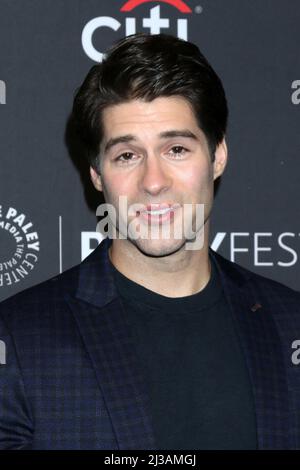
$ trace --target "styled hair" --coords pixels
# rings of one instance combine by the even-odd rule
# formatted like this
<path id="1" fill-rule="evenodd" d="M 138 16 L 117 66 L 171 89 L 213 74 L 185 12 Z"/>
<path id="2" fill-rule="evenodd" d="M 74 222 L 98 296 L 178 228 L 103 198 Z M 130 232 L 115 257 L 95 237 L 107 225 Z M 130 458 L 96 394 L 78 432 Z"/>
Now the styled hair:
<path id="1" fill-rule="evenodd" d="M 228 112 L 226 97 L 221 80 L 195 44 L 167 34 L 153 34 L 137 33 L 120 40 L 107 50 L 102 62 L 92 67 L 75 95 L 72 113 L 77 132 L 84 145 L 88 161 L 98 172 L 100 165 L 100 147 L 103 137 L 102 111 L 110 105 L 116 105 L 136 99 L 140 99 L 149 102 L 159 97 L 167 97 L 177 95 L 186 99 L 192 108 L 199 127 L 206 137 L 212 160 L 217 146 L 222 141 L 226 131 Z"/>

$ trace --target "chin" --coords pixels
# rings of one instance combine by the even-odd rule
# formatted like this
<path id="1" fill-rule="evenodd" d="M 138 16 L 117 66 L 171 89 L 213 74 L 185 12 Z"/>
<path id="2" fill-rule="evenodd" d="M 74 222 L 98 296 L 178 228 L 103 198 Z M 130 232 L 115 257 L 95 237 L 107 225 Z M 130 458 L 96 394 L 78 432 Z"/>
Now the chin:
<path id="1" fill-rule="evenodd" d="M 134 245 L 146 256 L 158 257 L 169 256 L 177 252 L 182 249 L 185 245 L 185 239 L 175 240 L 169 240 L 159 239 L 155 240 L 145 239 L 138 239 L 136 240 L 131 240 Z"/>

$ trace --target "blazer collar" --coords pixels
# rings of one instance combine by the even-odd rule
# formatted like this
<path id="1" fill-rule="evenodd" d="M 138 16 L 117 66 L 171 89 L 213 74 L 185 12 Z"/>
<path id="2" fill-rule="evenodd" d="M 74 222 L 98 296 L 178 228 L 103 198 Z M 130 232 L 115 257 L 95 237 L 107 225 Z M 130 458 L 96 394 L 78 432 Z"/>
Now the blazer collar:
<path id="1" fill-rule="evenodd" d="M 116 448 L 122 450 L 148 450 L 157 449 L 156 445 L 149 410 L 149 399 L 146 381 L 139 359 L 135 351 L 135 347 L 127 317 L 120 298 L 114 285 L 108 252 L 111 243 L 111 239 L 104 239 L 101 243 L 79 266 L 78 284 L 75 297 L 69 295 L 66 299 L 71 309 L 94 368 L 97 380 L 110 417 L 116 441 Z"/>
<path id="2" fill-rule="evenodd" d="M 108 250 L 112 243 L 112 239 L 105 238 L 91 254 L 80 264 L 78 282 L 76 294 L 76 298 L 82 300 L 98 307 L 103 307 L 118 297 L 118 294 L 114 282 L 113 275 L 110 264 L 109 254 Z"/>
<path id="3" fill-rule="evenodd" d="M 68 299 L 92 361 L 111 417 L 117 440 L 120 449 L 155 449 L 156 445 L 148 405 L 149 396 L 145 386 L 145 379 L 134 350 L 134 344 L 123 307 L 115 286 L 108 253 L 112 240 L 104 239 L 100 244 L 80 265 L 76 299 Z M 264 295 L 257 288 L 254 281 L 256 275 L 229 261 L 210 249 L 210 255 L 214 258 L 221 278 L 224 291 L 240 340 L 252 386 L 256 414 L 258 449 L 286 449 L 293 448 L 290 428 L 288 402 L 288 390 L 279 336 L 272 316 L 271 307 Z"/>

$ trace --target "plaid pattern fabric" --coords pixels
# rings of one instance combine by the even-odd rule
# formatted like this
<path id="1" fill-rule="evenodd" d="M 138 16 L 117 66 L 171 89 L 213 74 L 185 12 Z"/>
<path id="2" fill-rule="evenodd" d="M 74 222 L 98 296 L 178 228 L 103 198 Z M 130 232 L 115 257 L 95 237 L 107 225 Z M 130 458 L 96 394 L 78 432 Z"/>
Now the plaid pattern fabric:
<path id="1" fill-rule="evenodd" d="M 0 449 L 160 449 L 154 439 L 144 378 L 134 351 L 133 340 L 113 279 L 107 251 L 112 240 L 105 239 L 94 252 L 79 265 L 49 280 L 15 295 L 0 304 L 0 339 L 6 344 L 6 364 L 0 364 Z M 300 449 L 300 367 L 292 363 L 292 342 L 300 337 L 300 294 L 280 284 L 257 275 L 227 260 L 211 250 L 221 276 L 225 294 L 229 303 L 244 353 L 252 384 L 256 412 L 258 445 L 260 449 Z"/>

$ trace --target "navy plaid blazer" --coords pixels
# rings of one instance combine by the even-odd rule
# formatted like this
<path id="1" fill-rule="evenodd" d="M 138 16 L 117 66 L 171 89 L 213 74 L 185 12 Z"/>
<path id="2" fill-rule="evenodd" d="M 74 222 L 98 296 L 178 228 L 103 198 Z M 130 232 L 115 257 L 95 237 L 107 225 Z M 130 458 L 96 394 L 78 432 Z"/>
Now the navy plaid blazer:
<path id="1" fill-rule="evenodd" d="M 105 239 L 82 263 L 53 278 L 13 296 L 0 304 L 0 338 L 6 346 L 6 363 L 0 364 L 0 449 L 135 449 L 159 450 L 159 443 L 155 441 L 149 411 L 147 390 L 140 365 L 133 346 L 133 340 L 122 304 L 114 283 L 108 256 L 109 239 Z M 255 274 L 209 250 L 215 260 L 222 280 L 224 291 L 239 333 L 252 385 L 256 413 L 258 449 L 300 449 L 300 365 L 294 364 L 292 358 L 294 340 L 300 339 L 300 293 L 273 281 Z"/>

